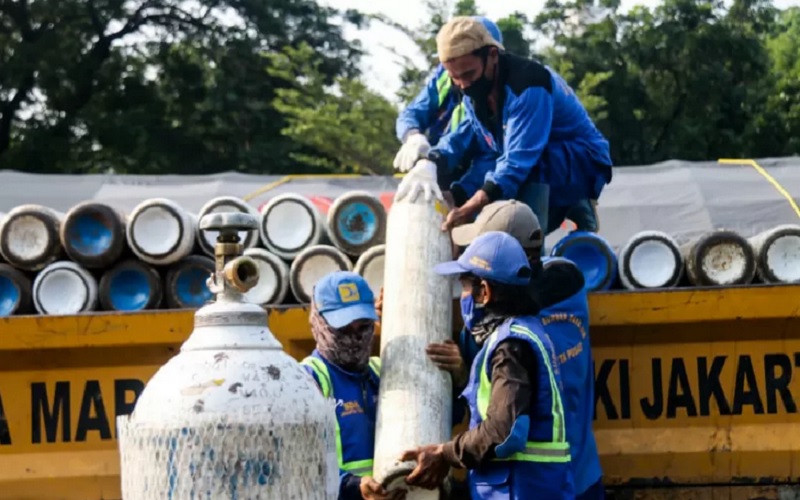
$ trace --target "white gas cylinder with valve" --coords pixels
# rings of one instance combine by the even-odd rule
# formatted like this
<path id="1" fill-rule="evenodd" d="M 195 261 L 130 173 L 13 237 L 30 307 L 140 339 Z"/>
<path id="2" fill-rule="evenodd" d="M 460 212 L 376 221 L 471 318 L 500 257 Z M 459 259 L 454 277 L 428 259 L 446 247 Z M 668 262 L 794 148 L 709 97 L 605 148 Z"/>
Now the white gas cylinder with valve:
<path id="1" fill-rule="evenodd" d="M 335 412 L 332 400 L 326 400 L 300 365 L 284 351 L 267 326 L 267 315 L 264 309 L 245 300 L 244 294 L 258 283 L 258 267 L 252 259 L 242 255 L 239 231 L 253 231 L 258 228 L 257 219 L 248 213 L 217 213 L 204 216 L 199 223 L 202 230 L 219 232 L 215 248 L 215 270 L 207 283 L 216 299 L 195 313 L 194 331 L 182 346 L 179 353 L 158 370 L 141 394 L 131 415 L 117 418 L 123 498 L 130 500 L 168 499 L 335 500 L 338 494 L 338 469 L 335 445 Z"/>

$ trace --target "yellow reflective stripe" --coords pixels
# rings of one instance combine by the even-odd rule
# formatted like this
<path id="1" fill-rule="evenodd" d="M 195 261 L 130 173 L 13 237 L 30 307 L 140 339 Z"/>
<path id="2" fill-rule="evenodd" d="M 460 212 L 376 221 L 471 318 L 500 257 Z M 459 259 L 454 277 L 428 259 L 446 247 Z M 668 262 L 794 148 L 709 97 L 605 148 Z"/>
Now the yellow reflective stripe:
<path id="1" fill-rule="evenodd" d="M 376 376 L 380 377 L 381 369 L 382 365 L 381 360 L 379 357 L 370 357 L 369 364 L 369 366 L 373 372 Z"/>
<path id="2" fill-rule="evenodd" d="M 536 462 L 559 463 L 567 463 L 571 461 L 569 445 L 566 443 L 552 443 L 532 442 L 530 441 L 526 443 L 526 447 L 524 451 L 515 453 L 508 457 L 504 458 L 494 458 L 493 461 L 517 461 Z"/>
<path id="3" fill-rule="evenodd" d="M 373 460 L 361 460 L 359 461 L 349 462 L 339 467 L 343 470 L 351 473 L 358 476 L 371 476 L 373 468 Z"/>
<path id="4" fill-rule="evenodd" d="M 545 362 L 547 369 L 550 381 L 552 397 L 553 437 L 553 442 L 566 442 L 565 435 L 563 407 L 560 394 L 551 362 L 549 353 L 539 338 L 530 330 L 522 326 L 512 324 L 510 327 L 511 332 L 525 335 L 532 339 L 539 349 Z"/>
<path id="5" fill-rule="evenodd" d="M 451 132 L 455 131 L 460 123 L 465 119 L 465 109 L 463 101 L 454 108 L 453 113 L 451 118 L 450 127 Z"/>
<path id="6" fill-rule="evenodd" d="M 492 350 L 497 338 L 497 332 L 495 331 L 490 336 L 486 343 L 486 348 L 480 369 L 477 402 L 478 412 L 482 420 L 485 420 L 491 395 L 491 383 L 486 372 L 486 366 L 488 353 Z"/>
<path id="7" fill-rule="evenodd" d="M 451 81 L 448 73 L 444 71 L 437 80 L 438 106 L 441 107 L 445 100 L 451 88 Z"/>

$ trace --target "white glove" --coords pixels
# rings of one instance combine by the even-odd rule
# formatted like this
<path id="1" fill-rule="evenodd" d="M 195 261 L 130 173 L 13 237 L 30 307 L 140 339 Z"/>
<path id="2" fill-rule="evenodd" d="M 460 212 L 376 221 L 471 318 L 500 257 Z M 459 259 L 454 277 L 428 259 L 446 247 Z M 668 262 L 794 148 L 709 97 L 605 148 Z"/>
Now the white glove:
<path id="1" fill-rule="evenodd" d="M 424 134 L 416 133 L 407 138 L 406 142 L 402 145 L 393 162 L 394 168 L 402 172 L 407 172 L 413 168 L 415 164 L 420 158 L 425 157 L 431 148 L 430 144 Z"/>
<path id="2" fill-rule="evenodd" d="M 445 201 L 437 182 L 437 169 L 436 164 L 428 160 L 423 159 L 416 162 L 410 172 L 404 176 L 397 190 L 394 201 L 397 202 L 407 197 L 409 202 L 413 203 L 422 192 L 425 202 L 431 202 L 434 197 L 441 201 Z"/>

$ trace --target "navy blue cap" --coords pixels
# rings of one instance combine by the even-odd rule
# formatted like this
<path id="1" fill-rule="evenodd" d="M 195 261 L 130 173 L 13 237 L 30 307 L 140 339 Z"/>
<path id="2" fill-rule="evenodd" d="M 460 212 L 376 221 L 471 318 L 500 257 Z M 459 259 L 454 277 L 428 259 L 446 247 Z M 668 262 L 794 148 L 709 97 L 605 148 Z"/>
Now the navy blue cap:
<path id="1" fill-rule="evenodd" d="M 317 309 L 330 326 L 336 329 L 342 328 L 357 320 L 366 319 L 377 321 L 378 319 L 374 303 L 374 295 L 365 279 L 355 272 L 345 271 L 337 271 L 324 276 L 314 287 L 314 301 Z"/>
<path id="2" fill-rule="evenodd" d="M 482 234 L 472 241 L 458 260 L 447 262 L 437 265 L 434 269 L 437 274 L 444 275 L 470 273 L 487 280 L 510 285 L 526 285 L 530 282 L 531 272 L 526 253 L 518 241 L 507 233 L 496 231 L 491 231 Z M 526 273 L 523 269 L 527 269 Z"/>

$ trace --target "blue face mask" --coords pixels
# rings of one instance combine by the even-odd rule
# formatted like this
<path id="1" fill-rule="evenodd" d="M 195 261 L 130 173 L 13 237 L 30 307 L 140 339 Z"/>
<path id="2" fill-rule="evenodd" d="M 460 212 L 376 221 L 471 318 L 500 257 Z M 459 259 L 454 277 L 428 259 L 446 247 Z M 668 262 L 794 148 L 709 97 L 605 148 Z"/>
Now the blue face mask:
<path id="1" fill-rule="evenodd" d="M 465 296 L 462 296 L 460 301 L 462 318 L 465 326 L 468 330 L 472 330 L 477 323 L 484 317 L 485 311 L 483 304 L 476 304 L 472 293 Z"/>

